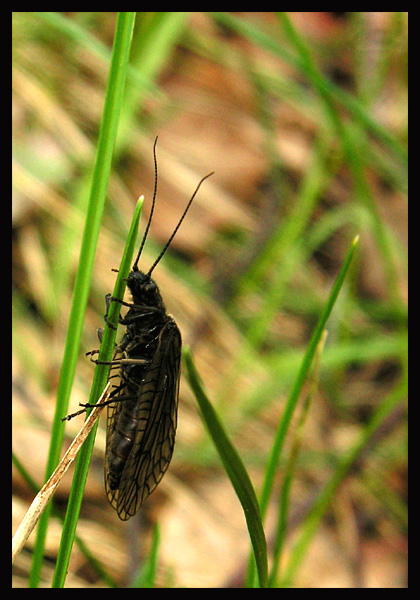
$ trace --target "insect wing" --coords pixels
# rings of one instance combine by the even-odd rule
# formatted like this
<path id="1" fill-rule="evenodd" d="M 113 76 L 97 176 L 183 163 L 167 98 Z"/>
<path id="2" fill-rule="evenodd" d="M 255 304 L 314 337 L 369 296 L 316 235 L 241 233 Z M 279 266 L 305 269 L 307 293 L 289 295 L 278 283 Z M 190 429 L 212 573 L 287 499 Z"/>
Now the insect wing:
<path id="1" fill-rule="evenodd" d="M 181 346 L 181 335 L 175 322 L 172 318 L 162 330 L 156 352 L 139 388 L 138 407 L 139 423 L 134 442 L 123 471 L 118 489 L 111 489 L 106 473 L 105 476 L 106 490 L 109 501 L 122 520 L 126 520 L 135 514 L 148 496 L 153 492 L 165 473 L 171 460 L 175 441 L 179 387 Z M 111 437 L 115 421 L 123 402 L 117 402 L 109 407 L 108 428 L 108 436 Z"/>

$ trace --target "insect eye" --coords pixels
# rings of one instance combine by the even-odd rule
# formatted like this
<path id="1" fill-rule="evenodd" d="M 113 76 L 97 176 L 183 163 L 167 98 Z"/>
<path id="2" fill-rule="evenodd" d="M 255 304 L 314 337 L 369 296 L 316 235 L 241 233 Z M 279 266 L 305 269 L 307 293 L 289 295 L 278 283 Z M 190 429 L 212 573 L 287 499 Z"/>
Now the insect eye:
<path id="1" fill-rule="evenodd" d="M 152 295 L 155 293 L 156 289 L 156 285 L 153 281 L 150 281 L 144 285 L 144 290 L 147 295 Z"/>

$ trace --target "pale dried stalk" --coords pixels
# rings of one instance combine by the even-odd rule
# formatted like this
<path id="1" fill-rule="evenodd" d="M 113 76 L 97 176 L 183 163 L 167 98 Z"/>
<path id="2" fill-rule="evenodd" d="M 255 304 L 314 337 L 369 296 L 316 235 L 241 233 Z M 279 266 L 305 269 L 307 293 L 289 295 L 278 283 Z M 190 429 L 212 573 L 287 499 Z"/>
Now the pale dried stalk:
<path id="1" fill-rule="evenodd" d="M 57 467 L 49 479 L 41 489 L 33 501 L 15 534 L 12 541 L 12 564 L 24 545 L 30 534 L 33 530 L 58 485 L 71 464 L 75 459 L 82 445 L 91 431 L 109 395 L 111 384 L 108 383 L 97 403 L 94 407 Z"/>

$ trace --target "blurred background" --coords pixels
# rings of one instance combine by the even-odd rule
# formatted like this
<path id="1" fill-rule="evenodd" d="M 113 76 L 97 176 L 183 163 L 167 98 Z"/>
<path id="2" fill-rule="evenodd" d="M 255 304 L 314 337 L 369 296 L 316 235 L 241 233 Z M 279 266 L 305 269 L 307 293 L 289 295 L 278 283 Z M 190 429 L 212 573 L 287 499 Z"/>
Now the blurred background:
<path id="1" fill-rule="evenodd" d="M 209 394 L 259 493 L 278 422 L 315 324 L 354 237 L 361 235 L 356 257 L 328 325 L 328 337 L 319 367 L 319 380 L 306 421 L 292 488 L 284 557 L 285 566 L 314 501 L 379 410 L 384 412 L 324 515 L 291 583 L 297 587 L 406 587 L 407 540 L 406 406 L 407 198 L 407 14 L 395 12 L 361 13 L 137 13 L 127 85 L 76 377 L 70 404 L 71 411 L 88 398 L 94 367 L 83 354 L 98 346 L 96 329 L 103 325 L 104 295 L 111 292 L 137 197 L 146 195 L 141 230 L 149 213 L 154 177 L 152 149 L 156 134 L 159 174 L 157 206 L 140 268 L 149 268 L 170 235 L 200 178 L 213 170 L 216 174 L 204 183 L 171 247 L 154 273 L 169 312 L 175 317 Z M 13 14 L 13 449 L 17 459 L 39 487 L 43 482 L 56 394 L 115 28 L 116 12 Z M 119 586 L 127 585 L 149 550 L 154 523 L 160 523 L 157 582 L 160 587 L 242 587 L 249 553 L 249 538 L 242 509 L 199 416 L 195 401 L 184 376 L 181 381 L 177 442 L 170 469 L 137 518 L 123 524 L 109 506 L 103 488 L 105 418 L 101 419 L 77 533 Z M 75 544 L 67 581 L 69 587 L 106 585 Z M 34 495 L 20 469 L 13 468 L 13 530 L 18 526 Z M 53 518 L 47 540 L 43 585 L 50 586 L 62 525 Z M 26 587 L 34 534 L 15 563 L 14 587 Z M 266 535 L 271 550 L 285 457 L 268 513 Z M 57 509 L 65 512 L 72 473 L 67 475 L 55 495 Z M 81 425 L 76 418 L 65 426 L 67 446 Z"/>

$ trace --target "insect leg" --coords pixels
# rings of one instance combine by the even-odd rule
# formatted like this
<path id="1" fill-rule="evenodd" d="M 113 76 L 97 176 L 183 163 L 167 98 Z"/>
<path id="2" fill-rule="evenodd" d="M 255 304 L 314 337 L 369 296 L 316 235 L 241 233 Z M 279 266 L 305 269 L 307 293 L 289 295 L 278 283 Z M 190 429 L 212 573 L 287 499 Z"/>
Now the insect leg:
<path id="1" fill-rule="evenodd" d="M 116 299 L 114 298 L 113 298 L 111 294 L 107 294 L 105 297 L 106 307 L 106 312 L 104 316 L 104 319 L 107 325 L 114 330 L 118 329 L 117 328 L 117 327 L 110 322 L 108 318 L 109 311 L 111 302 Z"/>
<path id="2" fill-rule="evenodd" d="M 93 350 L 85 354 L 91 356 L 90 360 L 98 365 L 106 365 L 117 366 L 125 364 L 126 365 L 146 365 L 151 361 L 144 359 L 140 359 L 126 358 L 118 359 L 110 361 L 100 361 L 91 357 L 99 353 L 99 350 Z"/>
<path id="3" fill-rule="evenodd" d="M 82 409 L 74 413 L 67 415 L 60 420 L 64 422 L 64 421 L 68 420 L 69 421 L 73 418 L 82 414 L 86 412 L 88 408 L 97 406 L 96 404 L 86 403 L 79 403 L 79 406 L 83 407 Z M 120 398 L 111 398 L 101 403 L 105 406 L 119 402 L 125 401 L 132 398 L 126 397 L 122 397 Z M 114 393 L 120 390 L 116 389 L 118 390 L 114 390 Z M 110 396 L 113 394 L 111 392 Z"/>
<path id="4" fill-rule="evenodd" d="M 141 311 L 136 313 L 127 319 L 127 314 L 126 317 L 119 316 L 119 323 L 125 325 L 129 324 L 132 320 L 146 316 L 154 314 L 159 311 L 159 308 L 151 306 L 137 304 L 126 302 L 118 298 L 114 297 L 110 294 L 105 295 L 106 311 L 104 317 L 106 324 L 113 329 L 116 330 L 116 327 L 109 321 L 108 316 L 111 302 L 117 302 L 123 306 L 127 307 L 136 311 Z"/>
<path id="5" fill-rule="evenodd" d="M 131 305 L 131 307 L 137 310 L 142 310 L 142 312 L 134 312 L 130 314 L 130 310 L 125 317 L 120 317 L 120 323 L 124 325 L 129 325 L 136 322 L 139 319 L 153 315 L 156 313 L 155 307 L 152 307 L 140 305 L 135 305 Z"/>
<path id="6" fill-rule="evenodd" d="M 117 302 L 123 306 L 130 308 L 134 306 L 136 306 L 131 303 L 129 303 L 114 297 L 110 294 L 105 295 L 106 308 L 106 312 L 104 316 L 104 319 L 107 325 L 116 331 L 116 327 L 109 321 L 108 316 L 111 303 L 112 302 Z M 120 315 L 119 318 L 119 323 L 123 324 L 123 319 Z"/>
<path id="7" fill-rule="evenodd" d="M 150 363 L 150 360 L 142 359 L 122 358 L 124 359 L 120 359 L 109 361 L 103 361 L 93 360 L 91 359 L 95 364 L 102 365 L 120 366 L 121 365 L 146 365 Z"/>

